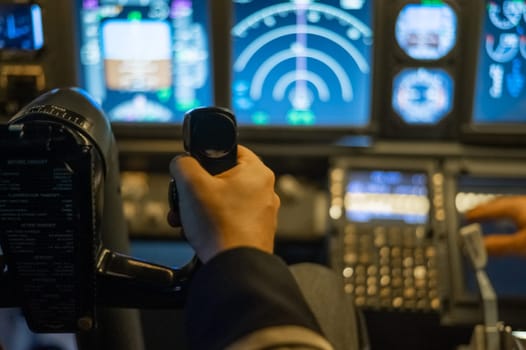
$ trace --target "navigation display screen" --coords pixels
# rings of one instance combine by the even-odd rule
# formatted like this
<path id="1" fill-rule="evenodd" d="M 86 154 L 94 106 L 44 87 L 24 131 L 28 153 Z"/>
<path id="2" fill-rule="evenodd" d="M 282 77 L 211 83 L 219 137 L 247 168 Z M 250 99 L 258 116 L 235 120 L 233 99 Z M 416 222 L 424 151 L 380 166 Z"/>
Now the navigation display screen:
<path id="1" fill-rule="evenodd" d="M 307 0 L 270 0 L 266 1 L 246 0 L 234 0 L 234 24 L 232 29 L 233 45 L 233 106 L 239 125 L 268 126 L 344 127 L 359 128 L 368 126 L 370 119 L 373 32 L 372 27 L 374 1 L 356 0 L 329 0 L 325 1 Z"/>
<path id="2" fill-rule="evenodd" d="M 213 98 L 210 64 L 208 14 L 207 1 L 174 0 L 82 0 L 79 6 L 80 14 L 81 67 L 84 88 L 97 100 L 113 122 L 180 123 L 185 112 L 195 107 L 212 104 Z"/>
<path id="3" fill-rule="evenodd" d="M 369 171 L 359 170 L 349 172 L 346 188 L 346 192 L 344 200 L 347 219 L 357 222 L 369 222 L 375 220 L 384 220 L 399 221 L 411 224 L 427 224 L 430 208 L 427 184 L 428 180 L 426 174 L 422 173 L 376 170 Z"/>
<path id="4" fill-rule="evenodd" d="M 462 217 L 464 213 L 478 205 L 489 201 L 499 196 L 526 194 L 526 178 L 508 178 L 482 177 L 465 175 L 458 178 L 457 187 L 458 192 L 455 199 L 455 204 L 458 214 Z M 488 263 L 486 267 L 486 271 L 493 286 L 498 296 L 520 297 L 526 295 L 526 260 L 521 257 L 502 257 L 488 256 Z M 503 218 L 481 222 L 483 234 L 510 234 L 517 231 L 516 225 L 508 219 Z M 466 283 L 469 291 L 476 293 L 478 290 L 475 277 L 469 264 L 466 261 L 467 279 Z M 462 224 L 468 224 L 464 219 Z"/>
<path id="5" fill-rule="evenodd" d="M 441 58 L 448 54 L 456 44 L 457 22 L 457 17 L 455 11 L 447 4 L 441 1 L 428 2 L 422 1 L 422 4 L 409 4 L 404 6 L 397 17 L 395 29 L 395 37 L 399 46 L 409 57 L 419 60 L 436 60 Z"/>
<path id="6" fill-rule="evenodd" d="M 42 12 L 40 7 L 36 4 L 4 4 L 0 3 L 0 50 L 13 50 L 32 51 L 42 49 L 44 42 L 42 19 Z"/>
<path id="7" fill-rule="evenodd" d="M 473 124 L 503 124 L 526 123 L 526 113 L 524 113 L 526 102 L 525 80 L 526 76 L 526 22 L 523 14 L 526 6 L 523 0 L 491 0 L 486 2 L 484 22 L 479 44 L 478 65 L 476 76 L 475 90 L 472 120 Z"/>

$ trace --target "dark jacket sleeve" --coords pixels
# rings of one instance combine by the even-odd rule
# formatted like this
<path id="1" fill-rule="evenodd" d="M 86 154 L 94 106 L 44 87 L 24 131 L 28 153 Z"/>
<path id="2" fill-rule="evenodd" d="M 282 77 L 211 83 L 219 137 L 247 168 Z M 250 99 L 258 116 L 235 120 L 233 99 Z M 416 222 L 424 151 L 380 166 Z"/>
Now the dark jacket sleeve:
<path id="1" fill-rule="evenodd" d="M 215 350 L 223 349 L 237 340 L 261 329 L 282 326 L 296 326 L 308 329 L 321 334 L 320 328 L 287 266 L 279 257 L 251 248 L 236 248 L 219 254 L 198 270 L 191 283 L 186 310 L 186 323 L 190 349 L 200 349 Z"/>

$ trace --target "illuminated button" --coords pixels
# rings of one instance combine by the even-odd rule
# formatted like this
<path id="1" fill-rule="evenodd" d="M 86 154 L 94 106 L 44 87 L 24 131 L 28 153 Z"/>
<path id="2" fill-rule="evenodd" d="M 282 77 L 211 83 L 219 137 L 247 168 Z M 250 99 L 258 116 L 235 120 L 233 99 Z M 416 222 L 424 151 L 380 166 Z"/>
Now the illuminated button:
<path id="1" fill-rule="evenodd" d="M 426 287 L 426 279 L 416 279 L 414 284 L 416 288 L 421 289 L 427 288 Z"/>
<path id="2" fill-rule="evenodd" d="M 349 283 L 348 283 L 344 285 L 344 291 L 349 294 L 352 294 L 354 291 L 354 285 Z"/>
<path id="3" fill-rule="evenodd" d="M 376 266 L 372 265 L 367 268 L 367 274 L 370 276 L 376 275 L 378 271 L 378 268 Z"/>
<path id="4" fill-rule="evenodd" d="M 431 300 L 431 308 L 435 310 L 438 310 L 440 307 L 440 300 L 437 298 L 435 298 Z"/>
<path id="5" fill-rule="evenodd" d="M 426 256 L 429 258 L 437 257 L 435 256 L 437 255 L 436 248 L 432 246 L 428 246 L 426 250 Z"/>
<path id="6" fill-rule="evenodd" d="M 403 303 L 403 298 L 399 297 L 397 297 L 393 299 L 392 304 L 393 307 L 398 308 L 402 307 Z"/>
<path id="7" fill-rule="evenodd" d="M 413 266 L 414 262 L 412 257 L 407 257 L 405 258 L 404 258 L 403 262 L 403 266 L 407 268 L 409 268 Z"/>
<path id="8" fill-rule="evenodd" d="M 443 184 L 444 178 L 442 174 L 438 173 L 437 173 L 433 175 L 432 180 L 435 186 L 441 186 Z"/>
<path id="9" fill-rule="evenodd" d="M 382 247 L 379 252 L 381 258 L 382 257 L 389 257 L 390 251 L 391 250 L 387 247 Z"/>
<path id="10" fill-rule="evenodd" d="M 339 168 L 336 168 L 332 170 L 330 174 L 331 180 L 338 182 L 342 182 L 344 178 L 345 173 L 343 169 Z"/>
<path id="11" fill-rule="evenodd" d="M 374 240 L 374 244 L 376 247 L 380 247 L 386 245 L 387 243 L 387 241 L 385 235 L 377 235 Z"/>
<path id="12" fill-rule="evenodd" d="M 360 307 L 365 305 L 366 300 L 365 297 L 361 296 L 362 297 L 357 297 L 355 298 L 355 302 L 356 306 Z"/>
<path id="13" fill-rule="evenodd" d="M 368 286 L 367 291 L 367 295 L 372 296 L 376 295 L 377 293 L 377 287 L 372 285 L 370 286 Z"/>
<path id="14" fill-rule="evenodd" d="M 417 239 L 422 240 L 424 239 L 426 235 L 425 232 L 425 227 L 423 226 L 417 226 L 415 230 L 415 235 Z"/>
<path id="15" fill-rule="evenodd" d="M 403 294 L 405 298 L 414 298 L 416 295 L 416 290 L 413 288 L 407 288 L 405 289 L 404 290 L 404 294 Z"/>
<path id="16" fill-rule="evenodd" d="M 427 269 L 423 266 L 416 266 L 414 269 L 414 275 L 415 279 L 425 279 L 427 273 Z"/>
<path id="17" fill-rule="evenodd" d="M 335 182 L 331 184 L 330 188 L 330 192 L 334 195 L 341 195 L 343 192 L 343 184 L 340 182 Z"/>
<path id="18" fill-rule="evenodd" d="M 383 286 L 388 286 L 390 284 L 391 280 L 390 276 L 386 275 L 385 275 L 380 278 L 380 285 Z"/>
<path id="19" fill-rule="evenodd" d="M 391 256 L 394 257 L 400 257 L 401 255 L 401 249 L 399 247 L 395 247 L 393 248 L 392 248 L 391 252 Z"/>
<path id="20" fill-rule="evenodd" d="M 346 264 L 353 265 L 357 263 L 358 259 L 358 257 L 356 253 L 346 253 L 344 256 L 344 261 Z"/>
<path id="21" fill-rule="evenodd" d="M 433 201 L 433 202 L 436 207 L 443 207 L 444 203 L 444 199 L 442 194 L 435 194 Z"/>
<path id="22" fill-rule="evenodd" d="M 343 269 L 343 271 L 342 273 L 344 278 L 350 278 L 352 277 L 354 272 L 353 268 L 349 267 L 346 267 L 347 268 Z"/>

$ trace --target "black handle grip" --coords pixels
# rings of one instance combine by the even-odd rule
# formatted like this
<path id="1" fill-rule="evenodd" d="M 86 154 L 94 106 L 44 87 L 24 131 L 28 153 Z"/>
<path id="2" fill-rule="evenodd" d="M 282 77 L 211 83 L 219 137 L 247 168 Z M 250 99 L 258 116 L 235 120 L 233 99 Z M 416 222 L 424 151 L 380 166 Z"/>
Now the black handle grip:
<path id="1" fill-rule="evenodd" d="M 210 174 L 215 175 L 223 172 L 233 167 L 237 164 L 237 125 L 235 117 L 228 109 L 217 107 L 203 107 L 194 109 L 185 114 L 183 125 L 183 139 L 185 151 L 196 159 Z M 169 201 L 172 211 L 178 211 L 178 197 L 175 182 L 172 178 L 169 187 Z"/>

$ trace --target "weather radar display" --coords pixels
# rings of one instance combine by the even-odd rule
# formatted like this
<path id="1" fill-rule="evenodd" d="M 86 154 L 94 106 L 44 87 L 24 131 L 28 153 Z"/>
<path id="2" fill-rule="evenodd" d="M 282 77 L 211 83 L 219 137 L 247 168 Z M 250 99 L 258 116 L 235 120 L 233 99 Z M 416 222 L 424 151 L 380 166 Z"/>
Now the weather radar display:
<path id="1" fill-rule="evenodd" d="M 234 55 L 233 70 L 233 106 L 240 125 L 339 127 L 360 128 L 368 125 L 370 118 L 372 52 L 373 37 L 372 26 L 372 1 L 360 0 L 303 0 L 277 1 L 235 0 L 235 19 L 232 31 Z"/>
<path id="2" fill-rule="evenodd" d="M 407 4 L 401 10 L 396 20 L 395 33 L 395 37 L 399 46 L 409 57 L 419 60 L 434 60 L 442 58 L 452 50 L 456 43 L 457 23 L 457 17 L 455 12 L 451 6 L 441 1 L 422 4 Z"/>
<path id="3" fill-rule="evenodd" d="M 526 5 L 524 0 L 492 0 L 486 2 L 486 12 L 479 46 L 477 76 L 472 119 L 475 124 L 509 124 L 526 123 L 526 115 L 525 111 L 526 97 L 525 85 L 526 73 Z"/>

